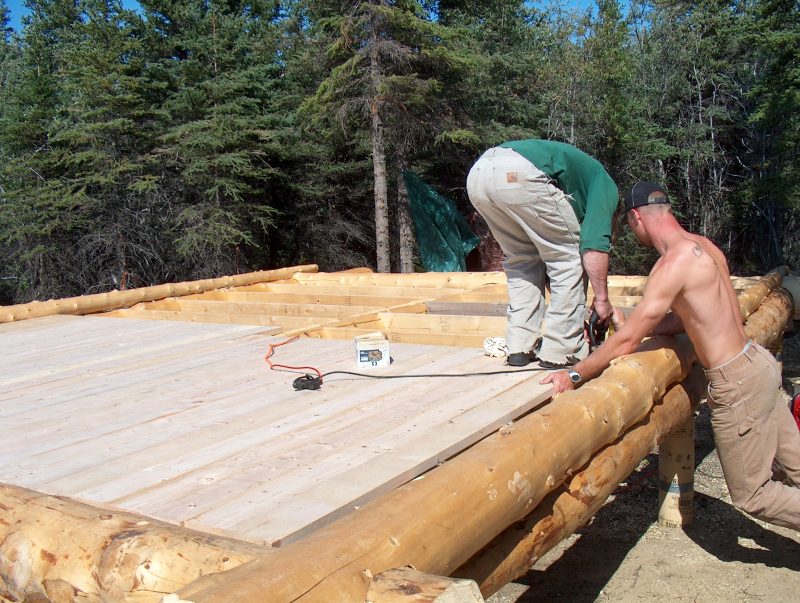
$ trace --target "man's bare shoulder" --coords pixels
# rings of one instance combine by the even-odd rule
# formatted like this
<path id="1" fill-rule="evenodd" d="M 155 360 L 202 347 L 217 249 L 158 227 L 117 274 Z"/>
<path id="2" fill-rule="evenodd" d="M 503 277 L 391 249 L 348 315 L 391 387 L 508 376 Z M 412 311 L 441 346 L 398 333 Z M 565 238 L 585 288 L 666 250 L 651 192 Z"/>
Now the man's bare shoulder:
<path id="1" fill-rule="evenodd" d="M 681 239 L 681 240 L 671 246 L 662 257 L 663 264 L 684 270 L 692 266 L 707 264 L 711 266 L 719 264 L 720 260 L 724 262 L 724 256 L 720 250 L 710 241 L 704 237 L 697 235 L 691 235 Z"/>
<path id="2" fill-rule="evenodd" d="M 651 271 L 648 282 L 654 281 L 677 289 L 681 289 L 698 278 L 702 278 L 706 268 L 713 268 L 715 272 L 718 259 L 714 257 L 712 249 L 718 251 L 710 242 L 706 245 L 703 237 L 685 237 L 668 248 L 656 263 Z"/>

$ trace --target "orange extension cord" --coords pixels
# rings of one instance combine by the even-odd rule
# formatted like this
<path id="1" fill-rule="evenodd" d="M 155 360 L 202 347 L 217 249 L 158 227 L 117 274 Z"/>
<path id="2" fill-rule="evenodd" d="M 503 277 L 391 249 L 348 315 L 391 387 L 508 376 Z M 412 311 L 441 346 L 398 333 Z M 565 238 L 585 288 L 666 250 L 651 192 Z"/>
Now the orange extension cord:
<path id="1" fill-rule="evenodd" d="M 273 363 L 270 359 L 274 354 L 274 349 L 292 342 L 300 338 L 298 335 L 280 343 L 268 345 L 268 350 L 264 358 L 271 370 L 275 370 L 281 368 L 291 370 L 307 370 L 314 371 L 320 380 L 322 379 L 322 373 L 317 368 L 309 366 L 293 366 Z"/>

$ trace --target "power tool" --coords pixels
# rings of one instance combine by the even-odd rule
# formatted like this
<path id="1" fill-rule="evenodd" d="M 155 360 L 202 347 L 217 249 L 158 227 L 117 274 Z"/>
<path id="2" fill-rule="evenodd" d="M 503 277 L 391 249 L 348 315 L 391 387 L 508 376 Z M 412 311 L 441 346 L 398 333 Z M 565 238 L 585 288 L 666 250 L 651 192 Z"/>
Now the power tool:
<path id="1" fill-rule="evenodd" d="M 587 328 L 590 345 L 590 351 L 593 351 L 602 344 L 606 337 L 609 326 L 609 322 L 602 323 L 596 310 L 593 309 L 590 316 Z"/>

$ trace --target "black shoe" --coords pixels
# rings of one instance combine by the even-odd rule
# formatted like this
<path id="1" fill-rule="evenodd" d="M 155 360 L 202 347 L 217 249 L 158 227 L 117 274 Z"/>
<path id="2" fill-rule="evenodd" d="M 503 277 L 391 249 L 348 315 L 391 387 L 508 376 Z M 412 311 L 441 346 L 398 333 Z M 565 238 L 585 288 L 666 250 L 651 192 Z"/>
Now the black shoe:
<path id="1" fill-rule="evenodd" d="M 506 364 L 510 366 L 519 367 L 523 367 L 539 359 L 538 354 L 541 348 L 542 342 L 542 338 L 540 337 L 535 341 L 532 349 L 528 352 L 517 352 L 509 354 L 507 358 Z"/>
<path id="2" fill-rule="evenodd" d="M 515 367 L 523 367 L 537 360 L 536 354 L 532 351 L 530 352 L 517 352 L 509 354 L 506 361 L 507 365 Z"/>
<path id="3" fill-rule="evenodd" d="M 564 363 L 560 363 L 552 362 L 541 359 L 539 361 L 539 365 L 541 368 L 550 370 L 557 369 L 562 369 L 567 368 L 573 366 L 579 362 L 580 360 L 574 356 L 568 356 Z"/>

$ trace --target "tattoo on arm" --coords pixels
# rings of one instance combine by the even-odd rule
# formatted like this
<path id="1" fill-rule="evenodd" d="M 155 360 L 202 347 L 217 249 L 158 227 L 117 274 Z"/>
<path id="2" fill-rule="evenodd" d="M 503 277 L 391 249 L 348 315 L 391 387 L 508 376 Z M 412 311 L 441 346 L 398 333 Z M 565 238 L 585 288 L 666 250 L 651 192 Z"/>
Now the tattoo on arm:
<path id="1" fill-rule="evenodd" d="M 703 250 L 699 243 L 696 243 L 695 247 L 692 250 L 694 254 L 695 255 L 699 257 L 703 254 Z"/>

